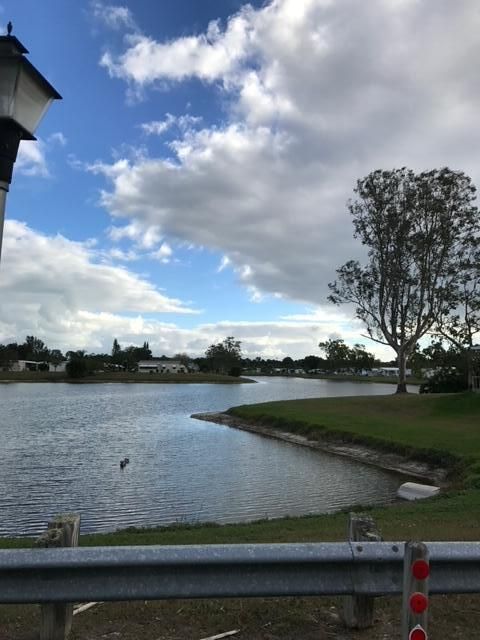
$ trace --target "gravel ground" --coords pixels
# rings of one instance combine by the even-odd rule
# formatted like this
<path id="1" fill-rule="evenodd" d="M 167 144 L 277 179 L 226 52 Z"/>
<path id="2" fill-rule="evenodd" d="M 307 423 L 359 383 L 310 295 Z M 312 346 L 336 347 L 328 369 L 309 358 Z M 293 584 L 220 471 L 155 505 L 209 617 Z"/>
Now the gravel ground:
<path id="1" fill-rule="evenodd" d="M 339 599 L 320 598 L 298 599 L 212 600 L 127 603 L 103 603 L 75 616 L 70 640 L 199 640 L 239 628 L 239 633 L 230 637 L 236 640 L 326 640 L 335 638 L 341 640 L 400 640 L 400 598 L 380 598 L 376 604 L 374 628 L 361 631 L 345 630 L 340 617 L 341 603 Z M 480 596 L 435 596 L 431 598 L 431 611 L 429 619 L 429 640 L 442 640 L 446 638 L 472 640 L 479 638 L 480 610 Z M 40 619 L 39 607 L 1 606 L 0 611 L 0 640 L 38 640 Z"/>

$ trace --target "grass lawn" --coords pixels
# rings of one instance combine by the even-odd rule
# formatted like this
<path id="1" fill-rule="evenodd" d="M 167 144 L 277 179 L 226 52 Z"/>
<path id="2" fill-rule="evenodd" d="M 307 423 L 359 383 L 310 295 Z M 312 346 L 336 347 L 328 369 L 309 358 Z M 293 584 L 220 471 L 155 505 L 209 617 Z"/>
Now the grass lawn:
<path id="1" fill-rule="evenodd" d="M 364 442 L 395 451 L 428 451 L 440 457 L 444 454 L 480 461 L 480 394 L 462 394 L 428 395 L 406 394 L 382 396 L 366 396 L 342 398 L 328 398 L 273 402 L 235 407 L 229 413 L 259 424 L 263 424 L 295 433 L 302 433 L 314 439 L 333 436 Z"/>

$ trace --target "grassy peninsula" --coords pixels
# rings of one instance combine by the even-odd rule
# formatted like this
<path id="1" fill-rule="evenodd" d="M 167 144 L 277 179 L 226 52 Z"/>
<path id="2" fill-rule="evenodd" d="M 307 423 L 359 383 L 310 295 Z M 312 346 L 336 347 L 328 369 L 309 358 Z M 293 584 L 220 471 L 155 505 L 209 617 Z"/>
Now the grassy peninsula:
<path id="1" fill-rule="evenodd" d="M 387 451 L 430 458 L 440 464 L 449 464 L 459 459 L 468 464 L 480 459 L 480 394 L 466 393 L 462 394 L 436 394 L 428 395 L 406 394 L 378 396 L 364 396 L 309 399 L 282 401 L 241 406 L 230 409 L 228 413 L 252 422 L 295 433 L 299 433 L 313 439 L 337 438 L 344 441 L 358 442 Z"/>

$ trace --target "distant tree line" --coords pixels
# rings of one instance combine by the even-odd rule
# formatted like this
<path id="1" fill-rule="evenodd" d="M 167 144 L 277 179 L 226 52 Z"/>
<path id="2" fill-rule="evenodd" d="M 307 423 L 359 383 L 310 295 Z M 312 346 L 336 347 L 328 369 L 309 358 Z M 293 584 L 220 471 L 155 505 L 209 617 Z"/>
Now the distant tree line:
<path id="1" fill-rule="evenodd" d="M 113 341 L 112 353 L 88 353 L 84 350 L 70 350 L 65 353 L 58 349 L 51 349 L 39 338 L 35 336 L 27 336 L 23 343 L 14 342 L 4 345 L 0 344 L 0 369 L 9 369 L 12 363 L 19 360 L 41 363 L 38 368 L 48 369 L 48 363 L 57 365 L 64 361 L 75 362 L 74 370 L 82 371 L 86 374 L 93 371 L 102 369 L 113 370 L 120 368 L 127 370 L 136 367 L 139 360 L 152 358 L 152 354 L 148 342 L 144 342 L 142 347 L 131 346 L 121 349 L 117 339 Z"/>
<path id="2" fill-rule="evenodd" d="M 396 361 L 381 362 L 361 344 L 347 345 L 342 338 L 333 338 L 319 343 L 320 355 L 310 355 L 296 359 L 288 356 L 281 358 L 248 357 L 242 354 L 240 341 L 230 336 L 221 341 L 210 345 L 202 357 L 192 357 L 185 353 L 177 353 L 171 359 L 164 354 L 157 359 L 163 361 L 176 360 L 188 369 L 202 372 L 238 376 L 243 372 L 267 374 L 292 374 L 300 372 L 307 374 L 333 374 L 341 372 L 360 373 L 381 366 L 396 366 Z M 137 371 L 138 361 L 153 359 L 148 342 L 144 342 L 142 347 L 129 346 L 122 349 L 117 339 L 113 341 L 111 353 L 88 353 L 84 350 L 68 351 L 64 355 L 59 349 L 49 349 L 42 340 L 34 336 L 27 336 L 24 342 L 0 345 L 0 369 L 8 370 L 15 360 L 29 360 L 35 362 L 57 364 L 68 359 L 67 372 L 70 377 L 79 378 L 101 371 Z M 422 348 L 417 344 L 410 357 L 409 362 L 415 376 L 421 379 L 426 371 L 440 370 L 441 385 L 440 390 L 452 390 L 457 387 L 466 388 L 468 365 L 465 359 L 465 350 L 439 339 Z M 452 388 L 445 386 L 445 372 L 450 372 Z"/>

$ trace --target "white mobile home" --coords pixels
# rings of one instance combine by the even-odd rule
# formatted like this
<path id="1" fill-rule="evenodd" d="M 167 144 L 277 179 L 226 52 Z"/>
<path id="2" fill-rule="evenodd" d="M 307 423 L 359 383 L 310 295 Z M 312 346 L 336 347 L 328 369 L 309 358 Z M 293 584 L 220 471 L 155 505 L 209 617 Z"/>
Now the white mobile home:
<path id="1" fill-rule="evenodd" d="M 153 360 L 142 360 L 138 362 L 138 373 L 160 373 L 164 374 L 173 373 L 187 373 L 187 367 L 178 361 L 151 359 Z"/>

